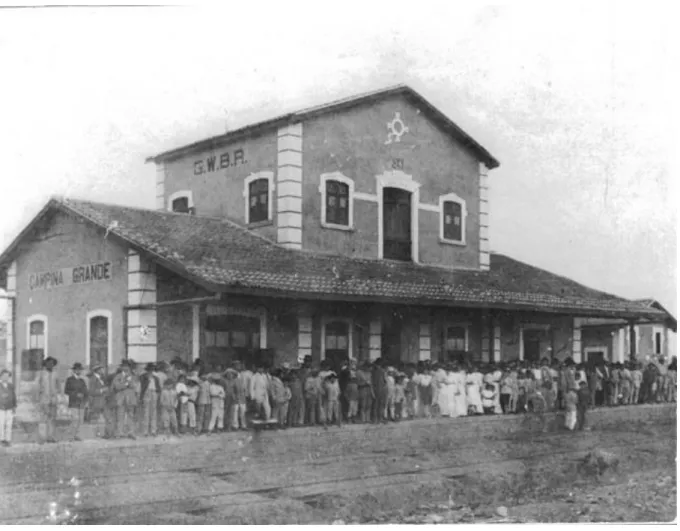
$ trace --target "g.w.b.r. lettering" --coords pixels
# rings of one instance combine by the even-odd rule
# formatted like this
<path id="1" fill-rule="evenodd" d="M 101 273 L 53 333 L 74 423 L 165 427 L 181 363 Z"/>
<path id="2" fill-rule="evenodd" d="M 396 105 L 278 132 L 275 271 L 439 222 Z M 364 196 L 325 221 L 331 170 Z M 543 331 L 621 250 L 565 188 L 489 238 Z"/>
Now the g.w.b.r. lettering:
<path id="1" fill-rule="evenodd" d="M 248 161 L 244 158 L 244 149 L 238 149 L 232 152 L 225 152 L 219 155 L 211 155 L 204 159 L 198 160 L 194 162 L 194 174 L 199 175 L 213 172 L 228 168 L 246 164 Z"/>

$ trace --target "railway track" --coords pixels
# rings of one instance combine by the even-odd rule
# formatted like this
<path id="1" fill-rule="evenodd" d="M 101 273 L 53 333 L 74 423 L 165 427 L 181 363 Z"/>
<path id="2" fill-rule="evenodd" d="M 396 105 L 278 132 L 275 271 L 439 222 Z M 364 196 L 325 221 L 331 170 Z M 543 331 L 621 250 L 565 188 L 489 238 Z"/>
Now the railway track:
<path id="1" fill-rule="evenodd" d="M 207 492 L 199 494 L 105 504 L 83 508 L 79 513 L 84 521 L 94 523 L 109 520 L 122 513 L 141 520 L 148 516 L 171 511 L 199 515 L 217 508 L 221 513 L 281 502 L 309 507 L 315 496 L 325 493 L 339 493 L 375 489 L 422 481 L 431 481 L 432 477 L 449 478 L 464 475 L 484 467 L 496 467 L 514 463 L 555 457 L 580 456 L 594 447 L 606 448 L 612 451 L 628 451 L 650 445 L 648 437 L 632 433 L 627 435 L 628 442 L 611 445 L 601 445 L 608 439 L 615 438 L 617 434 L 610 432 L 596 432 L 586 435 L 589 439 L 588 449 L 559 449 L 556 444 L 564 434 L 543 434 L 534 438 L 532 443 L 545 446 L 539 451 L 533 451 L 527 455 L 508 456 L 463 462 L 461 458 L 446 461 L 433 467 L 425 466 L 390 472 L 363 473 L 340 477 L 308 481 L 272 481 L 265 486 L 243 487 L 228 480 L 246 473 L 249 467 L 234 467 L 230 465 L 189 467 L 175 465 L 172 469 L 156 473 L 142 470 L 132 473 L 124 472 L 80 477 L 88 485 L 97 481 L 102 489 L 129 483 L 136 484 L 138 489 L 146 482 L 170 481 L 178 473 L 202 477 L 207 474 L 206 482 L 212 487 Z M 323 463 L 337 463 L 344 459 L 356 463 L 395 459 L 387 455 L 381 456 L 380 449 L 371 454 L 349 456 L 343 452 L 324 456 Z M 314 461 L 305 463 L 304 459 L 285 463 L 262 463 L 260 470 L 268 477 L 275 476 L 283 470 L 302 464 L 314 466 Z M 33 493 L 50 494 L 50 485 L 44 485 L 44 489 L 28 482 L 15 482 L 11 491 L 25 496 L 32 485 Z M 0 523 L 35 523 L 45 515 L 31 513 L 12 518 L 0 517 Z M 456 455 L 475 447 L 474 443 L 458 446 Z M 651 444 L 660 449 L 670 443 L 667 439 Z M 516 439 L 515 435 L 496 439 L 498 444 Z M 226 481 L 212 481 L 222 476 Z M 584 435 L 574 434 L 584 439 Z"/>

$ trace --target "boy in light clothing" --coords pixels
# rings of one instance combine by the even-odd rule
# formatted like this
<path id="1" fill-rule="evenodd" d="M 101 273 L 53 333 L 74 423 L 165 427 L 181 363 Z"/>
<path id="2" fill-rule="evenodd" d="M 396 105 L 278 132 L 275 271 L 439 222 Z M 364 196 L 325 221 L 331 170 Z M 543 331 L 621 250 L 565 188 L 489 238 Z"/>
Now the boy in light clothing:
<path id="1" fill-rule="evenodd" d="M 208 429 L 208 433 L 212 433 L 214 429 L 221 431 L 224 429 L 224 414 L 225 390 L 223 386 L 219 384 L 219 376 L 214 375 L 211 380 L 210 388 L 211 406 L 211 416 Z"/>
<path id="2" fill-rule="evenodd" d="M 12 434 L 12 425 L 14 416 L 16 412 L 17 403 L 16 394 L 13 386 L 10 381 L 11 374 L 8 370 L 4 369 L 0 372 L 0 444 L 7 447 L 11 446 Z"/>
<path id="3" fill-rule="evenodd" d="M 481 393 L 482 397 L 482 406 L 485 414 L 487 415 L 495 413 L 495 409 L 496 393 L 494 385 L 491 383 L 486 383 Z"/>
<path id="4" fill-rule="evenodd" d="M 200 376 L 200 380 L 197 399 L 197 431 L 202 432 L 207 432 L 210 420 L 210 382 L 206 373 Z"/>
<path id="5" fill-rule="evenodd" d="M 338 427 L 341 427 L 340 401 L 340 389 L 336 374 L 331 372 L 329 376 L 327 377 L 324 385 L 325 391 L 325 405 L 326 403 L 325 426 L 335 420 Z"/>

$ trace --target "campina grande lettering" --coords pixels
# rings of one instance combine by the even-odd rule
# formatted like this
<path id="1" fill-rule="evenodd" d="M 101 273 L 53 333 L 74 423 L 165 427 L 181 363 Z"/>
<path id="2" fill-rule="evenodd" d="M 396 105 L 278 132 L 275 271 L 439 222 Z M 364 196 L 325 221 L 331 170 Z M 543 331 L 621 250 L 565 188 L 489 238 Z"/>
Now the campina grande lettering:
<path id="1" fill-rule="evenodd" d="M 112 269 L 111 262 L 99 262 L 101 263 L 90 264 L 61 269 L 52 271 L 35 273 L 29 275 L 29 290 L 49 289 L 76 284 L 80 284 L 103 281 L 109 281 L 112 277 Z"/>

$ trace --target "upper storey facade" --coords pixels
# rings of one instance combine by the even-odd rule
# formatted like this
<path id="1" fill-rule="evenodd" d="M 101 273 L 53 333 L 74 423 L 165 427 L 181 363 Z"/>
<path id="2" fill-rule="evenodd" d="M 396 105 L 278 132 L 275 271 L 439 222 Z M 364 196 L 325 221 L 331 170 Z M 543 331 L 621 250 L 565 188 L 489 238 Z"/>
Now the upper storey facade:
<path id="1" fill-rule="evenodd" d="M 484 149 L 412 89 L 402 86 L 287 115 L 152 157 L 157 166 L 157 208 L 232 219 L 285 246 L 309 251 L 336 253 L 367 258 L 407 261 L 456 268 L 487 269 L 489 264 L 487 171 L 499 163 Z"/>

